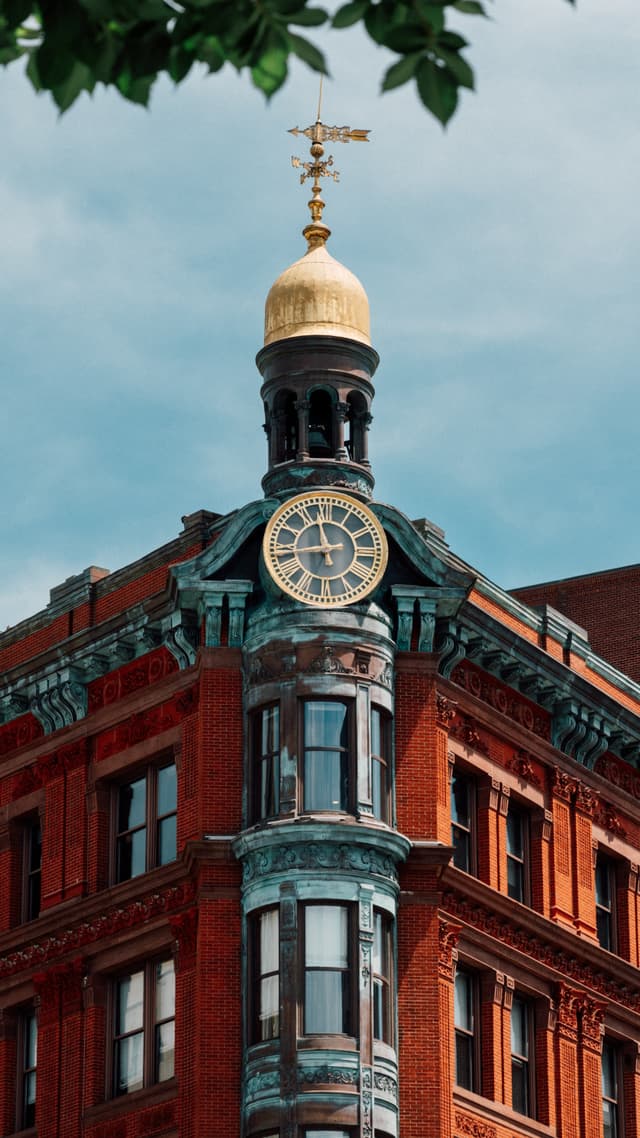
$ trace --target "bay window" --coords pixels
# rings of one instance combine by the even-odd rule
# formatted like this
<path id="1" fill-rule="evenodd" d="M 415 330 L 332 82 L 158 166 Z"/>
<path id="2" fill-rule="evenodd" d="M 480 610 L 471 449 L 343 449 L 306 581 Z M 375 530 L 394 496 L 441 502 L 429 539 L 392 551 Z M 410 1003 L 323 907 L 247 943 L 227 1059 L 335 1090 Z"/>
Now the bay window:
<path id="1" fill-rule="evenodd" d="M 390 918 L 377 910 L 374 914 L 373 964 L 373 1038 L 391 1044 L 393 1040 L 392 991 L 392 928 Z"/>
<path id="2" fill-rule="evenodd" d="M 378 707 L 373 707 L 371 711 L 370 727 L 371 731 L 371 771 L 373 816 L 386 823 L 390 823 L 389 763 L 389 747 L 390 725 L 387 717 Z"/>
<path id="3" fill-rule="evenodd" d="M 272 908 L 255 915 L 252 919 L 252 949 L 253 957 L 252 966 L 253 988 L 251 1004 L 250 1042 L 255 1043 L 277 1038 L 280 1033 L 279 1012 L 280 996 L 279 973 L 279 912 L 277 908 Z"/>
<path id="4" fill-rule="evenodd" d="M 280 810 L 280 710 L 277 704 L 258 711 L 253 718 L 253 787 L 252 820 L 257 821 L 276 816 Z"/>

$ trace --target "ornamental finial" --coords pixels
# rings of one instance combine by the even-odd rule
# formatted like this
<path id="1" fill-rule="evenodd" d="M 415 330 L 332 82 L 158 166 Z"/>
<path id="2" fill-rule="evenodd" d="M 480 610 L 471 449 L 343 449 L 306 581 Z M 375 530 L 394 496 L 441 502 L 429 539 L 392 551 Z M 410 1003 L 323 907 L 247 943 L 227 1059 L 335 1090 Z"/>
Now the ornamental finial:
<path id="1" fill-rule="evenodd" d="M 327 126 L 321 122 L 322 85 L 323 81 L 321 76 L 316 122 L 312 125 L 303 129 L 296 127 L 289 130 L 294 136 L 305 135 L 311 142 L 310 152 L 312 160 L 307 162 L 293 155 L 291 161 L 294 168 L 302 168 L 299 183 L 303 184 L 308 179 L 313 178 L 312 196 L 308 203 L 312 221 L 303 229 L 303 234 L 307 240 L 309 250 L 324 244 L 330 235 L 330 230 L 322 220 L 322 214 L 325 207 L 321 194 L 320 178 L 331 177 L 336 183 L 339 179 L 339 171 L 332 169 L 334 162 L 333 156 L 324 157 L 325 152 L 323 144 L 328 141 L 346 143 L 352 141 L 368 141 L 369 130 L 352 129 L 347 126 Z"/>

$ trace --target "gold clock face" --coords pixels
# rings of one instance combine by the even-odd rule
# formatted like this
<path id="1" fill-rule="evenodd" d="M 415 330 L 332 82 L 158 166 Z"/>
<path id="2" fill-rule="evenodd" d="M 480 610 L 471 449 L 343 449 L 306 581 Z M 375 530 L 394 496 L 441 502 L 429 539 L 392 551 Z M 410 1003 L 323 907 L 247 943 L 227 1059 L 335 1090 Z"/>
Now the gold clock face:
<path id="1" fill-rule="evenodd" d="M 319 491 L 301 494 L 289 500 L 274 513 L 266 528 L 263 545 L 264 558 L 271 577 L 284 593 L 309 605 L 319 607 L 342 607 L 358 601 L 370 593 L 380 581 L 386 568 L 388 551 L 384 530 L 370 510 L 352 498 L 334 491 Z"/>

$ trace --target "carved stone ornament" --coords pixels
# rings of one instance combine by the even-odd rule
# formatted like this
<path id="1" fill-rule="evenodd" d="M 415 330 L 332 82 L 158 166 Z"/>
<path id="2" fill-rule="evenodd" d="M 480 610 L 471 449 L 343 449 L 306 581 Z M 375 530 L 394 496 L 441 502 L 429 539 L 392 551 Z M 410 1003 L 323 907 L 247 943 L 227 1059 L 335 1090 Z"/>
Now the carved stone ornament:
<path id="1" fill-rule="evenodd" d="M 25 948 L 0 958 L 0 978 L 47 964 L 83 947 L 127 929 L 143 926 L 156 917 L 194 902 L 194 887 L 192 882 L 186 882 L 132 903 L 124 907 L 108 910 L 91 921 L 74 925 L 40 941 L 30 944 Z"/>
<path id="2" fill-rule="evenodd" d="M 347 667 L 336 653 L 334 648 L 328 645 L 323 647 L 320 653 L 313 660 L 305 670 L 308 674 L 353 674 L 355 669 L 352 667 Z"/>
<path id="3" fill-rule="evenodd" d="M 483 1121 L 462 1113 L 456 1110 L 454 1120 L 456 1133 L 473 1138 L 497 1138 L 497 1131 L 495 1127 Z"/>
<path id="4" fill-rule="evenodd" d="M 482 671 L 467 660 L 456 667 L 451 676 L 452 681 L 469 692 L 473 696 L 492 706 L 495 710 L 511 719 L 526 730 L 546 740 L 550 739 L 551 730 L 549 717 L 545 712 L 514 692 L 512 688 L 502 684 L 492 676 Z"/>
<path id="5" fill-rule="evenodd" d="M 467 715 L 459 714 L 453 722 L 449 732 L 454 738 L 458 739 L 467 747 L 486 755 L 490 754 L 488 744 L 479 731 L 477 721 L 473 718 Z"/>
<path id="6" fill-rule="evenodd" d="M 449 728 L 455 719 L 457 712 L 457 705 L 455 701 L 449 699 L 438 692 L 436 696 L 437 714 L 437 720 L 440 725 Z"/>
<path id="7" fill-rule="evenodd" d="M 64 678 L 50 677 L 46 690 L 38 692 L 30 698 L 30 709 L 35 717 L 39 720 L 46 734 L 50 734 L 62 728 L 70 725 L 85 717 L 87 713 L 87 686 L 77 678 Z"/>
<path id="8" fill-rule="evenodd" d="M 344 1067 L 339 1067 L 331 1065 L 325 1065 L 316 1068 L 298 1067 L 298 1079 L 300 1086 L 324 1085 L 357 1086 L 359 1081 L 359 1073 L 356 1068 Z"/>
<path id="9" fill-rule="evenodd" d="M 571 802 L 576 792 L 578 785 L 578 780 L 570 776 L 565 772 L 557 768 L 552 768 L 551 790 L 554 796 L 566 802 Z"/>
<path id="10" fill-rule="evenodd" d="M 438 958 L 439 974 L 442 979 L 453 981 L 455 962 L 455 951 L 461 931 L 461 926 L 451 924 L 445 921 L 440 921 L 438 929 L 439 943 L 439 954 Z"/>
<path id="11" fill-rule="evenodd" d="M 590 996 L 582 995 L 579 1005 L 581 1038 L 584 1046 L 599 1053 L 601 1049 L 604 1020 L 607 1006 L 605 1003 L 595 1001 Z"/>
<path id="12" fill-rule="evenodd" d="M 636 799 L 640 801 L 640 772 L 612 754 L 608 753 L 598 759 L 594 768 L 599 775 Z"/>
<path id="13" fill-rule="evenodd" d="M 354 871 L 358 873 L 376 874 L 396 883 L 397 871 L 393 858 L 376 850 L 344 844 L 310 842 L 288 846 L 279 846 L 247 853 L 242 861 L 243 881 L 245 885 L 269 873 L 280 873 L 286 871 L 312 870 L 331 871 Z"/>
<path id="14" fill-rule="evenodd" d="M 507 769 L 511 770 L 522 780 L 539 787 L 541 786 L 541 780 L 534 768 L 533 763 L 533 757 L 525 750 L 520 748 L 512 757 L 507 764 Z"/>
<path id="15" fill-rule="evenodd" d="M 278 1070 L 255 1073 L 248 1078 L 245 1087 L 245 1099 L 251 1099 L 263 1095 L 266 1093 L 279 1091 L 280 1085 L 280 1074 Z"/>
<path id="16" fill-rule="evenodd" d="M 398 1098 L 398 1085 L 397 1080 L 388 1075 L 378 1072 L 374 1072 L 374 1088 L 382 1095 L 386 1096 L 396 1102 Z"/>
<path id="17" fill-rule="evenodd" d="M 181 968 L 186 966 L 195 960 L 197 947 L 198 911 L 195 906 L 185 911 L 178 913 L 170 919 L 170 926 L 172 935 L 178 946 L 178 962 Z"/>
<path id="18" fill-rule="evenodd" d="M 9 753 L 33 742 L 44 736 L 44 729 L 42 725 L 31 713 L 27 713 L 9 723 L 0 726 L 0 758 Z"/>
<path id="19" fill-rule="evenodd" d="M 467 630 L 453 621 L 447 620 L 439 620 L 436 624 L 436 633 L 434 645 L 435 649 L 440 655 L 438 670 L 445 679 L 451 678 L 455 668 L 464 658 L 468 636 Z"/>
<path id="20" fill-rule="evenodd" d="M 452 892 L 446 892 L 442 901 L 442 907 L 451 916 L 483 932 L 528 957 L 541 963 L 582 985 L 597 992 L 609 1001 L 616 1003 L 636 1013 L 640 1013 L 640 990 L 617 982 L 614 978 L 592 968 L 589 964 L 530 933 L 515 924 Z M 561 996 L 559 997 L 559 1017 L 560 1021 Z"/>
<path id="21" fill-rule="evenodd" d="M 160 647 L 108 674 L 92 681 L 88 687 L 88 710 L 89 714 L 137 691 L 145 689 L 179 669 L 179 663 L 166 647 Z"/>

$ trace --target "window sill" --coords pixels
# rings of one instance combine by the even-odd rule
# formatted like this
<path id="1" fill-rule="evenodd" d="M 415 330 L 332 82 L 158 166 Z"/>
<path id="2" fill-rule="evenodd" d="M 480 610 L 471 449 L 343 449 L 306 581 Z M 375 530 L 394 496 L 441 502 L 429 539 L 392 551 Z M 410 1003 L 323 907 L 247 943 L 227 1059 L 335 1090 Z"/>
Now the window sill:
<path id="1" fill-rule="evenodd" d="M 133 1111 L 138 1111 L 147 1107 L 158 1105 L 176 1098 L 178 1087 L 177 1080 L 173 1078 L 129 1094 L 125 1094 L 108 1100 L 86 1110 L 83 1119 L 85 1127 L 101 1121 L 116 1118 Z"/>
<path id="2" fill-rule="evenodd" d="M 310 1034 L 298 1037 L 297 1047 L 297 1051 L 316 1050 L 357 1051 L 357 1040 L 352 1036 L 337 1034 Z"/>
<path id="3" fill-rule="evenodd" d="M 557 1130 L 534 1119 L 516 1112 L 504 1104 L 495 1102 L 475 1093 L 456 1086 L 453 1095 L 454 1107 L 472 1113 L 485 1121 L 515 1130 L 521 1135 L 531 1138 L 555 1138 Z"/>

